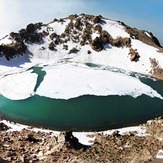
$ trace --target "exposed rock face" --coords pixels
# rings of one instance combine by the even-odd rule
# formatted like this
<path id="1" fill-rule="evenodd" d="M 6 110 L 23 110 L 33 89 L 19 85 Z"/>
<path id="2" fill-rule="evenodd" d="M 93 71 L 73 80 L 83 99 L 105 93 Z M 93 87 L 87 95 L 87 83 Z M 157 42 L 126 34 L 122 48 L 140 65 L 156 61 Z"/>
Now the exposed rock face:
<path id="1" fill-rule="evenodd" d="M 0 53 L 1 53 L 5 56 L 7 60 L 9 60 L 14 57 L 18 55 L 22 55 L 26 52 L 27 46 L 26 47 L 25 42 L 35 43 L 40 42 L 42 38 L 40 33 L 37 33 L 36 30 L 39 29 L 42 25 L 42 23 L 38 23 L 34 24 L 30 23 L 32 24 L 27 25 L 26 29 L 21 29 L 18 33 L 12 32 L 11 31 L 10 35 L 12 42 L 11 44 L 0 45 Z"/>
<path id="2" fill-rule="evenodd" d="M 110 43 L 114 42 L 113 41 L 113 38 L 112 37 L 107 31 L 103 30 L 102 32 L 101 30 L 100 36 L 100 40 L 101 40 L 103 44 Z M 99 29 L 99 31 L 100 31 L 100 30 Z"/>
<path id="3" fill-rule="evenodd" d="M 102 16 L 97 16 L 93 17 L 93 21 L 96 25 L 96 23 L 100 23 L 101 21 Z"/>
<path id="4" fill-rule="evenodd" d="M 153 73 L 154 77 L 156 77 L 158 79 L 163 80 L 163 69 L 161 68 L 156 68 L 158 69 L 153 69 Z"/>
<path id="5" fill-rule="evenodd" d="M 15 56 L 18 55 L 22 55 L 26 50 L 26 45 L 22 42 L 18 42 L 14 43 L 6 45 L 0 45 L 0 53 L 1 51 L 4 55 L 5 54 L 6 59 L 9 60 Z"/>
<path id="6" fill-rule="evenodd" d="M 9 133 L 4 132 L 0 132 L 0 139 L 1 137 L 0 144 L 0 157 L 5 158 L 7 161 L 12 162 L 36 162 L 34 161 L 39 162 L 43 160 L 41 159 L 45 159 L 45 156 L 50 154 L 56 150 L 57 150 L 57 144 L 56 137 L 48 135 L 47 134 L 38 132 L 38 133 L 30 131 L 24 129 L 20 132 L 7 132 Z"/>
<path id="7" fill-rule="evenodd" d="M 54 42 L 52 42 L 50 43 L 48 48 L 51 50 L 55 50 L 55 46 L 56 46 Z"/>
<path id="8" fill-rule="evenodd" d="M 103 46 L 102 42 L 99 37 L 96 37 L 92 42 L 92 46 L 93 50 L 98 51 L 98 52 L 102 50 L 103 50 Z"/>
<path id="9" fill-rule="evenodd" d="M 151 73 L 154 74 L 152 75 L 158 79 L 163 80 L 163 68 L 159 67 L 158 62 L 155 58 L 151 58 L 150 60 L 152 68 L 153 69 Z"/>
<path id="10" fill-rule="evenodd" d="M 126 38 L 118 37 L 117 39 L 113 39 L 111 43 L 112 43 L 113 46 L 120 47 L 131 47 L 131 42 L 130 38 Z"/>
<path id="11" fill-rule="evenodd" d="M 147 129 L 147 133 L 148 133 L 153 136 L 156 137 L 163 138 L 163 119 L 159 118 L 154 120 L 150 120 L 145 124 L 144 125 Z"/>
<path id="12" fill-rule="evenodd" d="M 159 42 L 157 38 L 150 32 L 145 31 L 143 30 L 139 30 L 135 28 L 132 28 L 128 26 L 123 23 L 122 24 L 126 27 L 126 31 L 130 34 L 131 38 L 137 39 L 145 43 L 146 44 L 156 47 L 162 47 Z"/>
<path id="13" fill-rule="evenodd" d="M 59 36 L 55 33 L 53 33 L 48 37 L 52 38 L 50 39 L 53 40 Z"/>

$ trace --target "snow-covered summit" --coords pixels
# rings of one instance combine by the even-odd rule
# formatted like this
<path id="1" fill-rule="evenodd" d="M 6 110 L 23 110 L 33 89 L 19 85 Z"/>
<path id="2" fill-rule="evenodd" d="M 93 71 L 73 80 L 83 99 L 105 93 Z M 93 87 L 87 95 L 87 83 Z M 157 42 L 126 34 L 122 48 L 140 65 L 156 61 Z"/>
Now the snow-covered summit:
<path id="1" fill-rule="evenodd" d="M 47 24 L 39 23 L 33 24 L 29 24 L 26 29 L 22 29 L 17 33 L 12 32 L 7 36 L 0 40 L 0 52 L 1 56 L 9 60 L 18 56 L 22 55 L 26 56 L 30 55 L 30 59 L 39 63 L 56 63 L 65 60 L 70 60 L 75 62 L 90 63 L 94 63 L 103 65 L 107 65 L 145 74 L 149 75 L 153 75 L 161 79 L 162 72 L 163 62 L 162 52 L 163 50 L 159 42 L 156 37 L 154 37 L 152 33 L 127 26 L 123 22 L 110 20 L 102 17 L 103 16 L 97 16 L 82 14 L 80 15 L 71 15 L 66 18 L 57 20 L 56 18 L 51 22 Z"/>
<path id="2" fill-rule="evenodd" d="M 152 33 L 127 26 L 123 22 L 107 19 L 101 16 L 97 16 L 83 14 L 79 15 L 72 15 L 63 19 L 55 19 L 51 22 L 47 24 L 40 23 L 30 24 L 24 29 L 22 29 L 17 33 L 12 32 L 7 36 L 0 40 L 0 94 L 8 98 L 16 100 L 27 98 L 36 94 L 52 98 L 68 99 L 88 94 L 101 96 L 114 95 L 130 95 L 134 97 L 140 96 L 143 94 L 147 95 L 151 97 L 156 97 L 162 99 L 162 96 L 149 86 L 130 76 L 125 73 L 116 73 L 111 70 L 115 68 L 124 72 L 130 71 L 153 76 L 163 79 L 163 55 L 161 51 L 163 51 L 158 40 L 154 37 Z M 44 71 L 46 72 L 44 79 L 36 90 L 34 89 L 40 74 L 33 73 L 30 68 L 37 65 L 42 66 Z M 99 65 L 97 69 L 87 65 L 89 64 Z M 119 82 L 123 83 L 123 87 L 119 86 Z"/>

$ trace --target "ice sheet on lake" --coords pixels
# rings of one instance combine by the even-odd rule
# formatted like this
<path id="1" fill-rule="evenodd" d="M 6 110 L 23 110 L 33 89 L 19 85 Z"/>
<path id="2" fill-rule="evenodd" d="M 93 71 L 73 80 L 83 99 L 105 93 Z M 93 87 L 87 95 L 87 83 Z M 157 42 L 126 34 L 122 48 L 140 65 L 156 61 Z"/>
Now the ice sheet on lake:
<path id="1" fill-rule="evenodd" d="M 15 74 L 12 74 L 4 77 L 0 79 L 0 94 L 1 94 L 6 97 L 13 100 L 20 100 L 25 99 L 29 97 L 33 94 L 33 91 L 35 87 L 37 80 L 37 74 L 31 73 L 31 71 L 28 71 L 19 73 Z"/>
<path id="2" fill-rule="evenodd" d="M 160 96 L 157 92 L 147 85 L 143 83 L 138 79 L 121 73 L 113 72 L 107 70 L 103 70 L 97 69 L 81 66 L 76 66 L 72 64 L 59 64 L 61 65 L 52 66 L 48 66 L 43 69 L 46 71 L 46 76 L 44 77 L 44 81 L 42 82 L 40 86 L 37 90 L 36 94 L 41 95 L 39 96 L 44 96 L 57 99 L 68 99 L 78 97 L 84 95 L 95 95 L 99 96 L 118 95 L 120 96 L 125 95 L 130 95 L 134 97 L 137 97 L 142 95 L 143 94 L 147 95 L 151 97 L 157 97 L 162 99 L 161 94 Z"/>

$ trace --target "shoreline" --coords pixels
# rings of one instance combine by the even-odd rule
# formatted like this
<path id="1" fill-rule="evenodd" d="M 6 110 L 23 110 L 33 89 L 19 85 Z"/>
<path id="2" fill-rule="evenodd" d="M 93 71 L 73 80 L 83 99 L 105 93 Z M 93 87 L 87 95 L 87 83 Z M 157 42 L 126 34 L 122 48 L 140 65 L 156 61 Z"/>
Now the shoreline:
<path id="1" fill-rule="evenodd" d="M 150 97 L 156 97 L 162 99 L 163 97 L 154 89 L 147 84 L 145 84 L 141 81 L 139 77 L 144 76 L 150 79 L 155 81 L 159 81 L 160 79 L 151 74 L 147 74 L 139 73 L 133 71 L 129 71 L 113 67 L 111 67 L 108 69 L 93 68 L 85 65 L 85 63 L 72 63 L 65 63 L 53 65 L 50 65 L 43 67 L 43 69 L 47 75 L 43 76 L 44 80 L 40 84 L 36 91 L 33 90 L 37 84 L 37 80 L 40 75 L 39 73 L 33 72 L 32 67 L 28 67 L 28 69 L 24 71 L 20 70 L 15 74 L 11 74 L 6 76 L 2 76 L 0 89 L 2 96 L 11 100 L 25 100 L 36 95 L 53 99 L 64 99 L 66 100 L 76 98 L 85 95 L 107 96 L 112 95 L 117 95 L 124 96 L 128 95 L 134 97 L 134 98 L 138 97 L 142 95 L 146 95 Z M 122 87 L 119 86 L 119 80 L 121 80 Z M 24 84 L 24 77 L 28 78 Z M 69 84 L 62 87 L 65 82 Z M 73 94 L 68 93 L 73 90 Z M 92 79 L 97 79 L 98 83 L 94 80 Z M 126 84 L 127 83 L 132 83 L 132 85 Z M 114 73 L 114 69 L 118 69 Z M 112 81 L 108 80 L 112 77 Z M 27 88 L 25 85 L 31 86 Z M 54 81 L 56 86 L 53 85 Z M 133 76 L 130 74 L 136 74 Z M 81 84 L 81 80 L 84 81 Z M 16 91 L 20 89 L 22 91 Z M 70 84 L 69 80 L 71 82 L 71 86 Z M 134 86 L 137 85 L 137 87 Z"/>
<path id="2" fill-rule="evenodd" d="M 84 162 L 93 161 L 97 162 L 104 161 L 109 161 L 105 155 L 110 155 L 111 162 L 118 161 L 120 158 L 126 162 L 130 162 L 133 158 L 133 162 L 140 161 L 144 162 L 147 161 L 152 161 L 156 159 L 163 159 L 163 152 L 162 148 L 163 142 L 163 133 L 161 132 L 163 128 L 163 119 L 159 118 L 158 119 L 150 120 L 145 124 L 138 126 L 124 128 L 99 132 L 61 132 L 33 127 L 11 122 L 4 120 L 0 120 L 1 127 L 0 134 L 1 140 L 0 155 L 3 159 L 14 162 L 19 161 L 27 157 L 29 161 L 34 161 L 38 162 L 45 161 L 53 162 L 54 160 L 57 162 L 66 162 L 64 161 L 72 162 L 76 161 L 79 162 L 83 161 Z M 17 144 L 21 146 L 21 143 L 23 143 L 23 147 L 25 151 L 18 149 Z M 10 152 L 11 156 L 7 154 L 11 148 L 15 151 Z M 144 156 L 140 155 L 140 151 L 144 151 Z M 94 156 L 94 150 L 99 151 Z M 132 157 L 133 153 L 135 157 L 129 159 L 129 155 Z M 105 149 L 104 151 L 101 151 L 101 147 Z M 2 132 L 2 127 L 5 129 Z M 16 156 L 12 155 L 14 152 Z M 142 147 L 142 150 L 138 149 Z M 109 149 L 110 153 L 107 153 Z M 125 152 L 130 152 L 128 154 Z M 69 133 L 70 135 L 68 139 L 68 138 Z M 121 150 L 121 154 L 119 153 Z"/>

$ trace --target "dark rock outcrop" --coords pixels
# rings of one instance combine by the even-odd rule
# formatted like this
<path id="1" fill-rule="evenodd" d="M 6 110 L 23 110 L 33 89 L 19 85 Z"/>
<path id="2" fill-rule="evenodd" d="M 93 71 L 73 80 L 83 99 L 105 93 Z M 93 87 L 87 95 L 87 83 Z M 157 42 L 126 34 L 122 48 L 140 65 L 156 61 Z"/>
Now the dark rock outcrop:
<path id="1" fill-rule="evenodd" d="M 148 31 L 141 30 L 135 29 L 137 28 L 132 28 L 124 24 L 125 28 L 126 28 L 126 32 L 127 32 L 129 33 L 131 38 L 140 40 L 141 41 L 146 44 L 150 45 L 151 46 L 162 48 L 162 45 L 161 47 L 160 43 L 156 37 L 150 32 L 149 31 L 147 36 L 146 32 Z"/>
<path id="2" fill-rule="evenodd" d="M 59 36 L 55 33 L 53 33 L 49 36 L 52 41 L 53 39 L 58 37 Z"/>
<path id="3" fill-rule="evenodd" d="M 75 28 L 81 31 L 82 27 L 82 25 L 81 18 L 77 18 L 75 23 L 74 26 Z"/>
<path id="4" fill-rule="evenodd" d="M 0 52 L 4 54 L 3 55 L 7 58 L 5 59 L 9 60 L 14 57 L 18 55 L 22 55 L 26 50 L 27 47 L 26 46 L 23 42 L 18 42 L 14 43 L 5 45 L 0 45 Z"/>
<path id="5" fill-rule="evenodd" d="M 56 46 L 54 42 L 51 42 L 48 47 L 49 49 L 53 51 L 54 49 L 55 51 L 55 46 Z"/>
<path id="6" fill-rule="evenodd" d="M 35 43 L 41 41 L 42 37 L 41 39 L 41 34 L 35 31 L 38 29 L 40 29 L 43 24 L 42 23 L 38 23 L 34 24 L 32 23 L 28 25 L 27 25 L 26 29 L 22 29 L 17 33 L 13 33 L 15 32 L 10 33 L 11 38 L 13 38 L 13 40 L 20 42 L 26 41 L 24 42 L 30 41 L 28 42 Z"/>
<path id="7" fill-rule="evenodd" d="M 67 131 L 69 132 L 65 132 L 65 142 L 67 143 L 67 147 L 69 148 L 73 148 L 77 150 L 79 150 L 83 148 L 86 148 L 86 146 L 85 146 L 78 142 L 80 141 L 75 137 L 73 135 L 71 131 Z"/>
<path id="8" fill-rule="evenodd" d="M 101 22 L 102 17 L 100 16 L 96 16 L 94 17 L 93 18 L 93 22 L 96 24 Z"/>
<path id="9" fill-rule="evenodd" d="M 0 131 L 5 131 L 9 129 L 9 127 L 3 123 L 1 121 L 0 126 Z"/>
<path id="10" fill-rule="evenodd" d="M 94 26 L 94 31 L 98 31 L 100 34 L 102 32 L 102 28 L 101 25 L 98 24 Z"/>
<path id="11" fill-rule="evenodd" d="M 111 46 L 120 47 L 125 47 L 123 46 L 127 47 L 130 47 L 131 45 L 131 39 L 126 37 L 126 38 L 119 37 L 115 39 L 113 39 L 111 44 L 113 45 Z"/>
<path id="12" fill-rule="evenodd" d="M 103 44 L 110 43 L 114 42 L 113 41 L 113 38 L 112 37 L 108 32 L 104 30 L 104 32 L 103 30 L 100 34 L 100 40 L 101 40 Z"/>
<path id="13" fill-rule="evenodd" d="M 42 40 L 42 36 L 41 33 L 36 32 L 36 30 L 41 28 L 42 24 L 43 23 L 38 23 L 34 24 L 30 23 L 32 24 L 27 25 L 26 29 L 21 29 L 18 33 L 12 32 L 10 34 L 11 40 L 13 40 L 13 43 L 10 44 L 0 45 L 0 53 L 5 56 L 7 60 L 9 60 L 14 57 L 18 55 L 22 55 L 24 54 L 27 48 L 24 42 L 36 43 L 41 41 Z"/>
<path id="14" fill-rule="evenodd" d="M 92 41 L 92 45 L 91 45 L 93 50 L 94 50 L 98 52 L 102 50 L 103 50 L 104 46 L 103 48 L 103 44 L 100 38 L 98 37 L 97 37 Z"/>
<path id="15" fill-rule="evenodd" d="M 77 50 L 79 49 L 73 48 L 69 51 L 69 54 L 76 53 L 80 50 Z"/>

